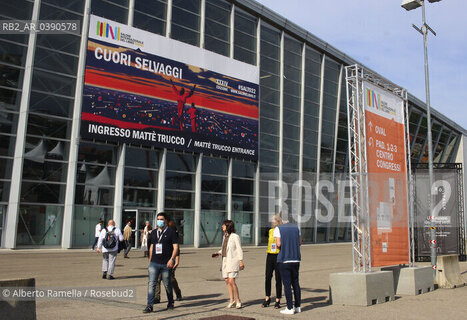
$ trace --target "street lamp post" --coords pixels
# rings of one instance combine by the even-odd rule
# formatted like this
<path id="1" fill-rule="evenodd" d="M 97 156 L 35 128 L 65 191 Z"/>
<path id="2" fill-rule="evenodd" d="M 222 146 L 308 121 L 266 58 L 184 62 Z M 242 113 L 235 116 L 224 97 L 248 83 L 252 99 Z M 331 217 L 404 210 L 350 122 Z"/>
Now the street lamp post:
<path id="1" fill-rule="evenodd" d="M 426 96 L 427 120 L 428 158 L 429 181 L 430 191 L 430 199 L 429 203 L 430 215 L 430 238 L 431 258 L 431 262 L 433 270 L 433 277 L 436 277 L 437 254 L 436 231 L 435 219 L 433 210 L 434 202 L 434 197 L 432 188 L 434 183 L 433 164 L 432 132 L 431 125 L 431 117 L 430 94 L 429 79 L 428 56 L 427 49 L 428 31 L 432 32 L 436 37 L 436 33 L 430 28 L 426 22 L 425 7 L 425 0 L 403 0 L 402 7 L 409 11 L 417 8 L 421 6 L 422 8 L 422 27 L 419 28 L 414 25 L 412 26 L 423 35 L 424 45 L 425 82 Z M 430 2 L 437 2 L 441 0 L 427 0 Z"/>

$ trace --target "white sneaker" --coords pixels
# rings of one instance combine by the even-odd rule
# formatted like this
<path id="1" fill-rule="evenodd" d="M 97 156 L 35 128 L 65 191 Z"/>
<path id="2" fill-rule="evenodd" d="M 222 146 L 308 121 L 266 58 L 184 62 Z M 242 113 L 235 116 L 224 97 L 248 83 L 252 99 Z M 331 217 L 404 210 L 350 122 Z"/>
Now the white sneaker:
<path id="1" fill-rule="evenodd" d="M 289 309 L 285 308 L 285 309 L 280 311 L 280 313 L 289 315 L 293 315 L 295 312 L 296 311 L 292 308 L 293 309 Z"/>
<path id="2" fill-rule="evenodd" d="M 301 313 L 301 307 L 297 307 L 294 309 L 295 313 Z"/>

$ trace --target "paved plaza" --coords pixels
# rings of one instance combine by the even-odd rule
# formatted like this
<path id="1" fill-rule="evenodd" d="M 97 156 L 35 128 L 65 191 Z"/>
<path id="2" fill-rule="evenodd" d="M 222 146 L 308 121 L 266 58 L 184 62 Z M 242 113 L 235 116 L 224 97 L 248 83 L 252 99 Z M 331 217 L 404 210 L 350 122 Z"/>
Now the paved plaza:
<path id="1" fill-rule="evenodd" d="M 210 257 L 215 248 L 195 249 L 182 248 L 181 264 L 176 273 L 184 298 L 182 302 L 176 302 L 174 311 L 165 311 L 166 302 L 164 289 L 161 304 L 155 305 L 155 312 L 151 314 L 141 313 L 145 306 L 147 285 L 147 261 L 140 250 L 131 251 L 129 259 L 123 259 L 122 253 L 118 257 L 115 275 L 117 280 L 101 280 L 101 255 L 89 250 L 0 250 L 0 279 L 6 279 L 35 277 L 37 287 L 61 287 L 72 288 L 123 287 L 136 288 L 136 300 L 126 301 L 117 301 L 80 299 L 72 300 L 37 300 L 37 319 L 198 319 L 207 317 L 231 315 L 260 319 L 281 319 L 285 318 L 310 319 L 467 319 L 467 287 L 452 289 L 439 289 L 423 295 L 397 297 L 396 301 L 367 307 L 337 306 L 328 304 L 329 273 L 351 271 L 351 246 L 347 243 L 338 244 L 306 245 L 302 247 L 302 260 L 300 272 L 300 282 L 302 289 L 302 313 L 291 316 L 283 316 L 271 306 L 267 308 L 261 308 L 261 303 L 264 296 L 264 276 L 266 252 L 264 247 L 244 247 L 246 269 L 239 274 L 238 285 L 245 308 L 225 310 L 228 300 L 225 282 L 220 278 L 219 261 Z M 467 277 L 467 262 L 460 262 L 461 272 Z M 7 319 L 4 315 L 0 315 L 0 319 Z"/>

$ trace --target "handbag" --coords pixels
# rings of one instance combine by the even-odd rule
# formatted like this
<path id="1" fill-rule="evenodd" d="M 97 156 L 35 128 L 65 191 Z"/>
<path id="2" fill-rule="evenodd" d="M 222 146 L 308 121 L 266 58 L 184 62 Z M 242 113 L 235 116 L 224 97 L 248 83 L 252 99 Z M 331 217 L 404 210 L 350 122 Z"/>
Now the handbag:
<path id="1" fill-rule="evenodd" d="M 120 251 L 125 250 L 127 247 L 127 245 L 125 241 L 119 241 L 118 244 L 118 253 L 120 253 Z"/>

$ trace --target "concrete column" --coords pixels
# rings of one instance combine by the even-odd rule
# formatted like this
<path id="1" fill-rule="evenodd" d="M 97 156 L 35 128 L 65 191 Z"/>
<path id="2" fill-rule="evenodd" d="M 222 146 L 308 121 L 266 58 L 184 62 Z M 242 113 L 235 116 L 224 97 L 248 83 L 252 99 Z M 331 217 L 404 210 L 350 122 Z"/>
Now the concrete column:
<path id="1" fill-rule="evenodd" d="M 125 142 L 119 149 L 119 153 L 118 160 L 115 177 L 114 194 L 113 216 L 113 220 L 114 220 L 117 228 L 122 228 L 122 213 L 123 205 L 122 207 L 123 199 L 124 176 L 125 166 L 126 146 Z"/>
<path id="2" fill-rule="evenodd" d="M 257 247 L 260 243 L 260 225 L 261 221 L 260 216 L 260 196 L 259 198 L 260 192 L 260 169 L 259 154 L 258 155 L 258 161 L 256 167 L 255 179 L 254 184 L 254 189 L 255 195 L 254 193 L 255 201 L 254 207 L 255 235 L 255 244 Z M 260 65 L 261 31 L 261 18 L 258 18 L 256 34 L 256 65 L 258 66 Z M 259 152 L 259 147 L 257 151 Z M 261 103 L 259 100 L 259 104 Z"/>
<path id="3" fill-rule="evenodd" d="M 157 212 L 163 212 L 165 209 L 165 190 L 166 170 L 166 166 L 167 150 L 165 147 L 161 155 L 159 168 L 158 175 L 158 188 L 157 193 L 158 191 L 157 208 Z"/>
<path id="4" fill-rule="evenodd" d="M 260 62 L 260 57 L 261 39 L 261 18 L 258 18 L 256 34 L 256 64 L 259 68 Z"/>
<path id="5" fill-rule="evenodd" d="M 321 146 L 322 120 L 323 107 L 324 95 L 324 83 L 325 65 L 326 57 L 323 53 L 321 66 L 320 83 L 320 95 L 319 108 L 318 131 L 317 152 L 316 181 L 316 185 L 320 178 L 320 168 Z M 316 214 L 315 215 L 314 223 L 315 221 L 314 230 L 314 242 L 317 243 L 317 226 L 318 224 Z M 318 203 L 317 199 L 318 197 L 317 188 L 315 188 L 316 193 L 315 194 L 315 213 L 318 208 Z"/>
<path id="6" fill-rule="evenodd" d="M 259 200 L 260 188 L 260 175 L 259 162 L 256 167 L 256 170 L 254 184 L 254 192 L 255 202 L 254 207 L 255 239 L 255 244 L 257 247 L 260 243 L 260 219 L 259 204 L 260 198 Z"/>
<path id="7" fill-rule="evenodd" d="M 463 176 L 464 204 L 464 214 L 465 230 L 467 230 L 467 197 L 465 191 L 467 188 L 467 167 L 466 169 L 467 161 L 467 136 L 463 134 L 462 137 L 462 148 L 459 148 L 460 152 L 461 152 L 460 157 L 463 169 Z M 464 233 L 465 239 L 467 239 L 467 232 Z M 467 245 L 467 240 L 466 243 Z"/>
<path id="8" fill-rule="evenodd" d="M 232 220 L 232 172 L 233 162 L 232 158 L 229 158 L 228 163 L 228 169 L 227 188 L 227 219 Z"/>
<path id="9" fill-rule="evenodd" d="M 26 133 L 28 120 L 29 100 L 30 100 L 34 57 L 37 34 L 33 32 L 29 34 L 28 44 L 28 48 L 26 56 L 23 82 L 18 121 L 18 127 L 16 135 L 15 147 L 10 189 L 8 209 L 6 214 L 5 227 L 3 234 L 4 239 L 3 243 L 5 248 L 16 248 L 17 227 L 21 192 L 21 186 L 24 156 L 24 151 L 26 140 Z M 31 20 L 38 20 L 41 1 L 35 0 Z"/>
<path id="10" fill-rule="evenodd" d="M 81 114 L 82 95 L 84 84 L 84 79 L 86 58 L 88 35 L 91 0 L 86 0 L 85 4 L 82 30 L 76 83 L 74 106 L 73 107 L 73 118 L 71 131 L 69 152 L 67 172 L 67 181 L 65 195 L 64 215 L 62 233 L 62 248 L 72 248 L 73 222 L 76 182 L 76 175 L 78 156 Z"/>
<path id="11" fill-rule="evenodd" d="M 279 116 L 279 144 L 278 174 L 278 178 L 281 182 L 283 178 L 283 117 L 284 119 L 283 112 L 283 107 L 284 101 L 283 97 L 284 91 L 284 43 L 285 35 L 283 31 L 281 32 L 280 55 L 280 86 L 279 88 L 280 92 L 279 109 L 280 107 Z M 282 213 L 283 218 L 289 221 L 288 216 L 284 216 L 284 212 L 282 212 L 283 199 L 282 194 L 283 189 L 282 187 L 282 183 L 279 183 L 279 209 Z"/>
<path id="12" fill-rule="evenodd" d="M 235 4 L 232 4 L 231 8 L 230 21 L 230 52 L 229 54 L 230 58 L 234 58 L 234 39 L 235 15 Z"/>
<path id="13" fill-rule="evenodd" d="M 303 176 L 303 160 L 304 136 L 304 117 L 305 95 L 305 77 L 306 55 L 306 43 L 302 43 L 302 49 L 301 72 L 301 79 L 300 112 L 300 124 L 299 147 L 299 172 L 298 177 L 300 184 L 298 199 L 297 218 L 297 226 L 301 229 L 302 219 L 303 201 L 303 190 L 302 186 Z"/>
<path id="14" fill-rule="evenodd" d="M 340 102 L 342 95 L 342 83 L 344 75 L 344 67 L 345 66 L 341 65 L 338 82 L 337 101 L 336 107 L 335 128 L 333 156 L 332 176 L 332 180 L 334 181 L 335 171 L 336 155 L 338 131 L 339 120 L 340 106 Z"/>
<path id="15" fill-rule="evenodd" d="M 199 249 L 200 245 L 200 227 L 201 221 L 200 217 L 201 213 L 201 192 L 202 166 L 202 162 L 203 154 L 201 153 L 198 158 L 196 166 L 195 181 L 195 199 L 194 222 L 194 247 Z"/>
<path id="16" fill-rule="evenodd" d="M 333 184 L 336 185 L 335 182 L 335 170 L 337 146 L 338 131 L 339 119 L 340 107 L 340 103 L 342 92 L 342 84 L 344 72 L 344 67 L 345 66 L 341 65 L 338 82 L 337 100 L 336 107 L 335 127 L 334 138 L 333 158 L 332 173 L 332 177 L 331 179 Z M 334 222 L 336 227 L 335 226 L 334 233 L 334 241 L 338 241 L 339 227 L 339 222 L 337 217 Z M 329 231 L 328 233 L 328 238 L 329 236 Z"/>
<path id="17" fill-rule="evenodd" d="M 126 23 L 130 26 L 133 26 L 134 18 L 135 0 L 129 0 L 128 17 L 128 23 Z"/>
<path id="18" fill-rule="evenodd" d="M 166 37 L 169 38 L 171 37 L 171 28 L 172 10 L 172 0 L 167 0 L 167 4 L 166 19 Z"/>
<path id="19" fill-rule="evenodd" d="M 200 15 L 200 47 L 203 48 L 204 48 L 205 42 L 205 9 L 206 7 L 205 0 L 201 0 Z"/>

